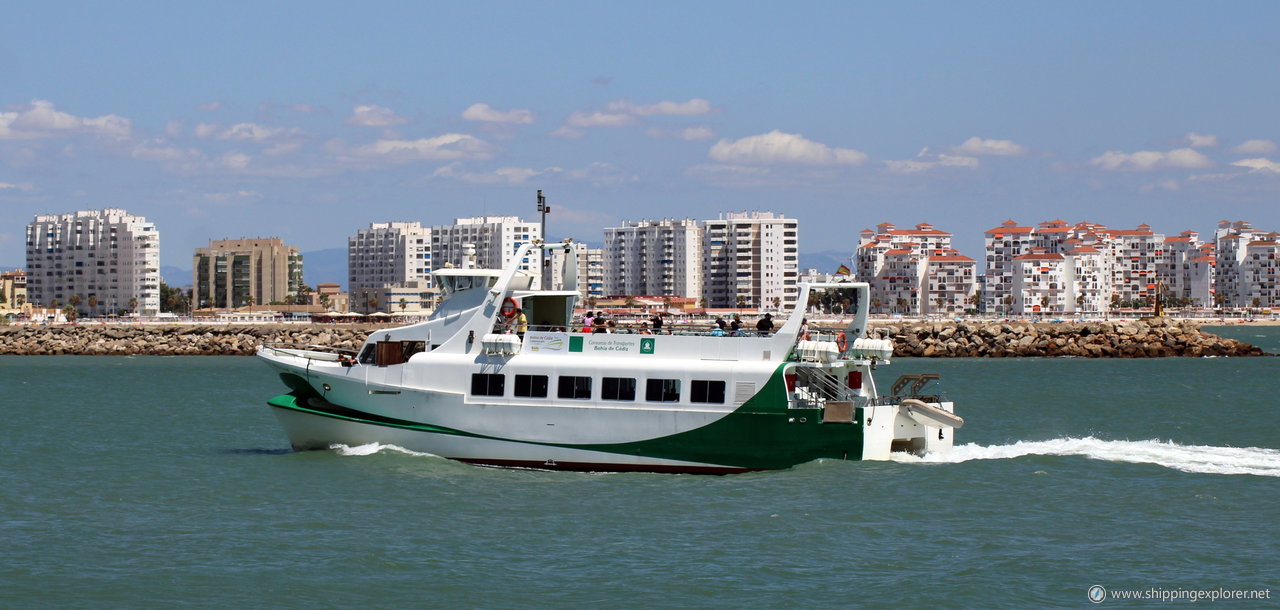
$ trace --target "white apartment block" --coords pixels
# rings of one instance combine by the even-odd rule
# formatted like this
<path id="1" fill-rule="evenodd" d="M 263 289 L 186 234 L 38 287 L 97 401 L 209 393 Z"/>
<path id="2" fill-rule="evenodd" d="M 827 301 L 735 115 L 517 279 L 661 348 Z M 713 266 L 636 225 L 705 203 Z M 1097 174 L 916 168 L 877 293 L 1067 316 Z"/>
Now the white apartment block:
<path id="1" fill-rule="evenodd" d="M 1113 283 L 1111 274 L 1106 263 L 1106 255 L 1093 245 L 1085 244 L 1079 240 L 1067 240 L 1071 248 L 1066 253 L 1066 265 L 1070 267 L 1071 281 L 1067 283 L 1068 293 L 1064 312 L 1101 313 L 1109 311 Z"/>
<path id="2" fill-rule="evenodd" d="M 515 255 L 520 246 L 531 241 L 542 239 L 540 223 L 526 221 L 514 216 L 484 216 L 480 217 L 456 218 L 453 225 L 439 225 L 431 227 L 430 248 L 437 268 L 447 265 L 462 266 L 466 245 L 474 245 L 477 268 L 504 269 L 512 263 Z M 533 286 L 539 286 L 542 272 L 539 262 L 539 253 L 535 252 L 519 262 L 519 268 L 535 276 Z"/>
<path id="3" fill-rule="evenodd" d="M 871 284 L 872 313 L 899 313 L 920 315 L 928 313 L 962 313 L 976 285 L 976 262 L 951 248 L 952 234 L 937 229 L 927 223 L 917 224 L 914 229 L 899 229 L 890 223 L 881 223 L 875 231 L 863 230 L 854 261 L 856 279 Z"/>
<path id="4" fill-rule="evenodd" d="M 769 212 L 744 212 L 740 213 L 722 213 L 719 219 L 704 221 L 703 246 L 703 295 L 708 307 L 719 308 L 744 306 L 765 309 L 791 309 L 798 295 L 798 221 Z"/>
<path id="5" fill-rule="evenodd" d="M 550 252 L 550 290 L 564 290 L 563 269 L 570 258 L 577 269 L 577 286 L 580 297 L 584 303 L 591 298 L 600 299 L 605 296 L 605 269 L 602 249 L 589 248 L 587 244 L 575 242 L 573 253 L 557 249 Z"/>
<path id="6" fill-rule="evenodd" d="M 1014 269 L 1012 294 L 1013 298 L 1012 306 L 1015 311 L 1023 313 L 1061 313 L 1069 311 L 1068 307 L 1074 307 L 1072 290 L 1068 287 L 1073 283 L 1074 267 L 1072 262 L 1061 253 L 1050 253 L 1041 248 L 1034 248 L 1031 252 L 1014 257 L 1012 262 Z"/>
<path id="7" fill-rule="evenodd" d="M 1194 307 L 1212 307 L 1212 289 L 1211 278 L 1204 273 L 1205 265 L 1193 263 L 1203 257 L 1205 244 L 1200 241 L 1198 233 L 1194 231 L 1185 231 L 1179 235 L 1166 238 L 1163 260 L 1157 265 L 1157 276 L 1159 283 L 1163 284 L 1163 293 L 1166 298 L 1172 298 L 1174 303 L 1182 300 Z"/>
<path id="8" fill-rule="evenodd" d="M 963 314 L 970 305 L 969 300 L 977 286 L 977 266 L 975 261 L 953 249 L 933 252 L 926 260 L 926 302 L 924 308 L 926 313 L 947 314 Z"/>
<path id="9" fill-rule="evenodd" d="M 421 280 L 428 289 L 431 285 L 430 272 L 433 268 L 432 229 L 423 226 L 418 222 L 384 222 L 370 224 L 369 229 L 361 229 L 355 236 L 348 238 L 348 264 L 349 278 L 348 291 L 353 312 L 371 313 L 375 311 L 393 312 L 383 293 L 383 287 Z"/>
<path id="10" fill-rule="evenodd" d="M 697 299 L 702 296 L 703 250 L 702 229 L 693 219 L 626 221 L 622 227 L 608 227 L 604 229 L 604 294 L 610 296 L 679 296 Z"/>
<path id="11" fill-rule="evenodd" d="M 1216 250 L 1216 292 L 1222 304 L 1229 307 L 1273 307 L 1280 305 L 1276 285 L 1276 249 L 1280 233 L 1259 231 L 1246 222 L 1233 222 L 1222 221 L 1215 232 Z"/>
<path id="12" fill-rule="evenodd" d="M 1165 257 L 1164 246 L 1165 236 L 1153 233 L 1149 225 L 1141 224 L 1134 230 L 1116 230 L 1102 229 L 1095 231 L 1106 237 L 1111 248 L 1110 255 L 1114 265 L 1113 272 L 1113 288 L 1115 296 L 1120 302 L 1153 304 L 1158 282 L 1157 269 Z"/>
<path id="13" fill-rule="evenodd" d="M 44 307 L 65 306 L 75 301 L 76 310 L 83 315 L 118 313 L 158 314 L 160 309 L 159 234 L 154 224 L 120 209 L 104 209 L 56 215 L 38 216 L 27 227 L 27 301 Z"/>

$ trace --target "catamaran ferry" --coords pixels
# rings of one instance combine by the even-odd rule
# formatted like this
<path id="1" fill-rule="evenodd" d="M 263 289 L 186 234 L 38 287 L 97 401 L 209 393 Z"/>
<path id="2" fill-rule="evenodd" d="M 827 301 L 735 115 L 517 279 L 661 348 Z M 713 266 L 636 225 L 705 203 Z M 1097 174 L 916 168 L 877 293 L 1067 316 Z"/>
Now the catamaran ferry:
<path id="1" fill-rule="evenodd" d="M 513 265 L 504 270 L 476 269 L 473 262 L 432 272 L 444 300 L 425 323 L 373 331 L 360 351 L 267 343 L 258 352 L 291 391 L 269 401 L 296 451 L 380 443 L 482 465 L 585 471 L 637 471 L 717 474 L 783 468 L 818 459 L 885 460 L 895 451 L 920 453 L 948 451 L 963 420 L 955 415 L 953 403 L 921 392 L 937 375 L 906 375 L 883 393 L 874 382 L 873 371 L 891 360 L 891 341 L 867 337 L 868 285 L 864 283 L 799 284 L 798 310 L 840 313 L 853 320 L 838 334 L 802 333 L 803 312 L 793 312 L 777 331 L 726 334 L 718 329 L 664 328 L 666 334 L 574 333 L 574 309 L 578 296 L 575 257 L 567 255 L 561 290 L 534 290 L 533 277 Z M 523 245 L 513 260 L 522 261 L 536 249 L 572 251 L 570 243 L 534 243 Z M 516 325 L 518 311 L 533 325 Z"/>

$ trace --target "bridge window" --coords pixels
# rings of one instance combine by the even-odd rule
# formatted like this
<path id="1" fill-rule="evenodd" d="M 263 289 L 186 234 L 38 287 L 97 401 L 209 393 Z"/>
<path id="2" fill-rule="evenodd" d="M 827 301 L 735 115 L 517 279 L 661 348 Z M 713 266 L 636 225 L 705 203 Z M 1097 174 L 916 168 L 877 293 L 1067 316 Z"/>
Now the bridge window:
<path id="1" fill-rule="evenodd" d="M 591 399 L 591 377 L 561 376 L 558 381 L 558 397 L 569 399 Z"/>
<path id="2" fill-rule="evenodd" d="M 499 374 L 491 374 L 473 373 L 471 381 L 471 392 L 473 395 L 492 396 L 501 396 L 505 395 L 505 375 Z"/>
<path id="3" fill-rule="evenodd" d="M 517 374 L 515 377 L 514 394 L 517 397 L 532 397 L 545 398 L 548 394 L 548 376 L 542 375 L 521 375 Z"/>
<path id="4" fill-rule="evenodd" d="M 602 382 L 602 400 L 611 400 L 634 401 L 636 394 L 636 380 L 632 378 L 603 377 Z"/>
<path id="5" fill-rule="evenodd" d="M 646 385 L 646 400 L 652 402 L 678 402 L 680 398 L 680 381 L 676 379 L 648 379 Z"/>
<path id="6" fill-rule="evenodd" d="M 725 388 L 726 384 L 724 381 L 702 380 L 693 380 L 691 383 L 691 390 L 690 401 L 696 403 L 714 403 L 723 404 L 725 401 Z"/>

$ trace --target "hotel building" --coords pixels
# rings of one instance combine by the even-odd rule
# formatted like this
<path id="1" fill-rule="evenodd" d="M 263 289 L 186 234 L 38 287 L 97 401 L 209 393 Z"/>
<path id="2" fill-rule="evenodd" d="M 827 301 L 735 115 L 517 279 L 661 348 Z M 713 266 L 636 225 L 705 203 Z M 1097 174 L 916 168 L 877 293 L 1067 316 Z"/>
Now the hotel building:
<path id="1" fill-rule="evenodd" d="M 704 221 L 703 246 L 703 293 L 708 308 L 747 307 L 766 309 L 789 309 L 794 306 L 798 291 L 798 221 L 769 212 L 745 212 L 741 213 L 722 213 L 719 219 Z"/>
<path id="2" fill-rule="evenodd" d="M 432 268 L 432 229 L 423 226 L 418 222 L 370 223 L 369 229 L 361 229 L 355 236 L 348 238 L 348 291 L 352 311 L 367 313 L 378 311 L 391 313 L 393 304 L 389 302 L 384 287 L 413 282 L 423 282 L 426 289 L 430 287 L 430 272 Z"/>
<path id="3" fill-rule="evenodd" d="M 209 247 L 196 249 L 193 258 L 192 301 L 197 308 L 233 309 L 249 305 L 264 305 L 272 303 L 283 303 L 290 297 L 297 295 L 303 283 L 302 257 L 296 247 L 286 245 L 281 238 L 246 238 L 209 241 Z"/>
<path id="4" fill-rule="evenodd" d="M 604 267 L 609 271 L 604 276 L 603 293 L 609 296 L 682 296 L 696 299 L 702 295 L 703 251 L 702 229 L 693 219 L 673 220 L 652 220 L 628 221 L 621 227 L 608 227 L 604 229 Z"/>
<path id="5" fill-rule="evenodd" d="M 35 305 L 54 308 L 73 303 L 80 315 L 97 315 L 113 313 L 159 314 L 159 234 L 154 224 L 139 216 L 134 216 L 121 209 L 104 209 L 56 215 L 37 216 L 26 228 L 27 300 Z"/>

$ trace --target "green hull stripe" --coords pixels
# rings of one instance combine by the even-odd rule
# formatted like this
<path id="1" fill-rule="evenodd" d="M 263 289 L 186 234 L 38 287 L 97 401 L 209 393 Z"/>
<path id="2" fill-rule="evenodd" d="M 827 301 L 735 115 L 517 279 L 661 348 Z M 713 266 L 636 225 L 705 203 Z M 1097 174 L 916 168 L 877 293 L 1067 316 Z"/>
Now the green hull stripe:
<path id="1" fill-rule="evenodd" d="M 332 411 L 314 409 L 299 404 L 297 392 L 272 398 L 268 403 L 274 407 L 365 424 L 465 437 L 573 449 L 757 469 L 773 469 L 784 468 L 821 458 L 861 459 L 863 440 L 861 425 L 856 424 L 821 424 L 821 409 L 788 409 L 783 364 L 777 369 L 763 388 L 735 411 L 706 426 L 664 437 L 626 443 L 580 444 L 536 442 L 481 435 L 444 427 L 376 416 L 348 409 Z"/>

